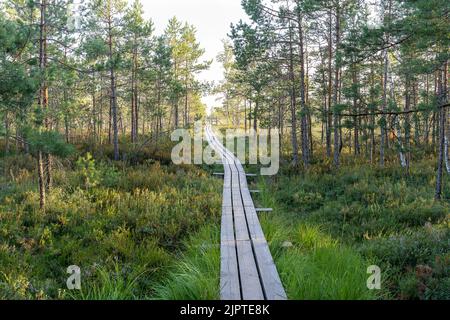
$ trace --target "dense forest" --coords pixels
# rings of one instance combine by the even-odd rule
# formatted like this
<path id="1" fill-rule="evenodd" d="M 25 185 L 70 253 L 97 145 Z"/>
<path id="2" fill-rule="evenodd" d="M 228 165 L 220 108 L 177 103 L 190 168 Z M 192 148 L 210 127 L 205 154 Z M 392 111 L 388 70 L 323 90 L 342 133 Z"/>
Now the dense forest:
<path id="1" fill-rule="evenodd" d="M 449 6 L 446 1 L 346 1 L 255 1 L 243 1 L 243 5 L 252 23 L 241 22 L 232 26 L 230 35 L 232 42 L 226 41 L 223 55 L 219 57 L 224 66 L 226 80 L 219 89 L 225 97 L 225 115 L 232 124 L 248 127 L 279 128 L 281 136 L 289 136 L 293 164 L 307 168 L 314 160 L 315 147 L 326 149 L 326 156 L 332 158 L 335 168 L 340 166 L 340 154 L 345 151 L 351 152 L 383 167 L 390 153 L 397 152 L 400 166 L 407 172 L 413 163 L 415 150 L 438 151 L 438 169 L 436 183 L 436 199 L 442 198 L 442 177 L 445 167 L 449 173 L 447 115 L 449 40 L 448 36 Z"/>
<path id="2" fill-rule="evenodd" d="M 450 239 L 449 220 L 450 205 L 449 112 L 450 2 L 442 0 L 241 0 L 248 20 L 232 23 L 217 60 L 223 66 L 223 80 L 215 82 L 199 81 L 199 74 L 211 66 L 197 37 L 196 27 L 175 17 L 169 20 L 164 31 L 157 35 L 152 20 L 146 18 L 140 0 L 90 0 L 75 4 L 70 0 L 0 0 L 0 204 L 0 299 L 219 299 L 220 239 L 221 181 L 211 174 L 221 170 L 219 166 L 172 164 L 170 132 L 178 128 L 192 129 L 196 121 L 216 124 L 216 129 L 239 128 L 246 130 L 277 129 L 281 143 L 281 168 L 277 176 L 259 177 L 248 183 L 260 192 L 254 198 L 258 205 L 273 209 L 273 213 L 260 213 L 260 222 L 289 299 L 450 299 Z M 79 264 L 83 271 L 82 291 L 65 290 L 66 267 Z M 383 270 L 383 288 L 375 291 L 366 289 L 367 266 L 375 264 Z M 202 97 L 207 95 L 220 95 L 210 115 Z M 244 165 L 246 170 L 257 173 L 257 166 Z"/>
<path id="3" fill-rule="evenodd" d="M 2 28 L 2 99 L 6 153 L 12 147 L 24 149 L 34 148 L 38 160 L 39 186 L 41 194 L 41 207 L 45 208 L 45 193 L 52 187 L 52 155 L 66 156 L 68 144 L 82 140 L 94 144 L 103 144 L 105 137 L 114 149 L 114 160 L 120 160 L 119 139 L 129 134 L 131 143 L 137 143 L 139 135 L 151 134 L 157 136 L 171 128 L 185 126 L 204 115 L 205 108 L 200 99 L 205 84 L 196 81 L 195 74 L 208 67 L 210 62 L 200 60 L 204 52 L 196 41 L 195 28 L 174 18 L 170 20 L 163 35 L 154 35 L 152 21 L 144 19 L 142 5 L 137 1 L 128 7 L 126 1 L 91 1 L 73 10 L 71 1 L 45 1 L 38 3 L 31 1 L 14 1 L 3 4 L 1 20 Z M 10 139 L 16 142 L 11 146 Z"/>

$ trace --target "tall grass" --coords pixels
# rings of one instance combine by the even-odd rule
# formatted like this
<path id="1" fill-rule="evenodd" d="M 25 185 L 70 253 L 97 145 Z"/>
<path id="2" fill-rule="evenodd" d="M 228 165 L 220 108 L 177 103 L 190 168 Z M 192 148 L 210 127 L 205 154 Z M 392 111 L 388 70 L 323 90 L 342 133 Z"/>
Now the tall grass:
<path id="1" fill-rule="evenodd" d="M 311 225 L 301 222 L 294 222 L 279 216 L 274 216 L 276 212 L 262 215 L 260 220 L 267 239 L 279 273 L 289 299 L 309 300 L 314 299 L 329 299 L 334 300 L 357 299 L 373 299 L 377 296 L 366 288 L 367 277 L 366 270 L 370 264 L 351 248 L 342 245 L 321 230 L 319 226 Z"/>
<path id="2" fill-rule="evenodd" d="M 199 233 L 191 237 L 186 244 L 186 249 L 180 256 L 178 261 L 165 278 L 159 285 L 155 287 L 155 296 L 157 299 L 170 300 L 184 300 L 188 299 L 203 300 L 215 300 L 219 299 L 220 252 L 220 234 L 218 225 L 209 225 L 202 228 Z"/>
<path id="3" fill-rule="evenodd" d="M 133 271 L 133 273 L 129 275 L 124 275 L 121 266 L 115 262 L 113 271 L 109 269 L 100 267 L 95 271 L 97 279 L 92 285 L 88 285 L 86 288 L 82 287 L 80 292 L 72 291 L 67 295 L 72 299 L 93 300 L 130 300 L 139 297 L 139 292 L 136 290 L 138 286 L 138 282 L 141 277 L 145 277 L 145 271 Z"/>
<path id="4" fill-rule="evenodd" d="M 180 253 L 186 245 L 186 241 L 206 225 L 220 224 L 221 182 L 200 169 L 193 166 L 163 165 L 171 161 L 165 160 L 161 162 L 153 160 L 151 150 L 135 155 L 132 162 L 112 162 L 96 150 L 93 158 L 85 156 L 75 165 L 76 159 L 58 164 L 54 171 L 54 187 L 48 198 L 48 204 L 45 213 L 39 210 L 39 200 L 33 166 L 27 156 L 17 155 L 0 158 L 0 167 L 7 173 L 0 178 L 0 263 L 0 298 L 25 299 L 154 299 L 155 289 L 180 260 Z M 81 268 L 82 293 L 69 292 L 66 288 L 66 268 L 71 265 L 77 265 Z M 188 256 L 199 262 L 202 258 L 194 256 L 194 252 L 202 256 L 204 252 L 187 246 Z M 157 157 L 170 156 L 160 144 Z M 188 277 L 194 269 L 185 268 Z M 213 269 L 212 257 L 207 268 Z"/>
<path id="5" fill-rule="evenodd" d="M 314 299 L 318 298 L 341 299 L 394 298 L 399 299 L 446 299 L 450 281 L 450 259 L 449 202 L 434 202 L 435 168 L 430 159 L 415 162 L 408 176 L 396 163 L 390 163 L 383 169 L 359 162 L 356 167 L 350 164 L 358 161 L 349 158 L 339 170 L 332 170 L 326 162 L 314 164 L 307 172 L 284 167 L 278 176 L 261 179 L 258 187 L 262 192 L 256 199 L 261 205 L 274 207 L 274 213 L 261 215 L 261 220 L 265 234 L 271 242 L 271 250 L 289 296 L 297 299 Z M 382 289 L 378 292 L 369 292 L 365 287 L 367 266 L 377 264 L 382 270 Z M 293 246 L 285 248 L 281 245 L 289 241 Z M 450 190 L 445 188 L 446 198 Z M 445 175 L 446 184 L 450 181 Z"/>

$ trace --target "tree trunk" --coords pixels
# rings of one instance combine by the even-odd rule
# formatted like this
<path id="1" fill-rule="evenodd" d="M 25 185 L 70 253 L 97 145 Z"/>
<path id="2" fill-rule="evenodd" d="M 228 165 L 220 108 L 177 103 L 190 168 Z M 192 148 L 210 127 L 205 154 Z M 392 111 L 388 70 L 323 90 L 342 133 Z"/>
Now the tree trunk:
<path id="1" fill-rule="evenodd" d="M 247 101 L 248 100 L 244 99 L 244 128 L 246 134 L 247 132 Z"/>
<path id="2" fill-rule="evenodd" d="M 41 4 L 40 13 L 40 31 L 39 54 L 39 67 L 41 72 L 41 76 L 45 76 L 45 67 L 46 59 L 45 55 L 46 45 L 46 0 L 42 0 Z M 40 197 L 40 209 L 45 211 L 46 199 L 45 173 L 44 171 L 44 157 L 42 151 L 38 150 L 38 155 L 37 164 L 39 193 Z M 43 110 L 46 102 L 45 91 L 45 78 L 44 81 L 41 81 L 39 92 L 38 103 L 39 108 Z"/>
<path id="3" fill-rule="evenodd" d="M 404 123 L 405 131 L 405 141 L 406 165 L 407 173 L 409 173 L 411 156 L 410 151 L 411 129 L 410 121 L 410 117 L 408 113 L 406 113 L 405 116 L 405 125 Z M 410 111 L 411 97 L 409 91 L 411 83 L 408 75 L 405 84 L 405 106 L 404 111 L 406 112 Z"/>
<path id="4" fill-rule="evenodd" d="M 135 140 L 135 129 L 136 131 L 135 125 L 136 121 L 135 120 L 135 92 L 135 88 L 134 84 L 135 80 L 135 73 L 134 54 L 134 48 L 133 51 L 132 65 L 131 72 L 131 142 L 133 143 L 137 142 Z"/>
<path id="5" fill-rule="evenodd" d="M 353 111 L 356 115 L 358 112 L 358 90 L 357 85 L 358 87 L 358 77 L 356 67 L 356 65 L 353 66 L 352 79 L 354 92 L 353 93 Z M 359 133 L 359 120 L 357 116 L 355 116 L 354 119 L 354 152 L 355 156 L 360 154 Z"/>
<path id="6" fill-rule="evenodd" d="M 9 138 L 10 140 L 10 128 L 8 116 L 8 112 L 6 110 L 4 116 L 5 134 L 5 154 L 7 154 L 9 153 L 10 145 Z"/>
<path id="7" fill-rule="evenodd" d="M 340 65 L 338 54 L 338 50 L 340 43 L 340 13 L 339 2 L 336 8 L 336 41 L 335 68 L 334 91 L 334 105 L 335 109 L 333 113 L 334 137 L 334 166 L 338 169 L 340 162 L 339 155 L 340 157 L 340 144 L 339 123 L 339 115 L 336 107 L 338 103 L 339 87 L 339 78 L 340 72 L 339 63 Z"/>
<path id="8" fill-rule="evenodd" d="M 113 17 L 109 16 L 108 25 L 108 33 L 109 39 L 108 43 L 109 47 L 110 76 L 110 90 L 111 90 L 110 94 L 111 106 L 113 134 L 114 156 L 114 160 L 119 161 L 119 143 L 118 138 L 117 107 L 116 90 L 115 75 L 113 59 L 113 49 L 112 26 L 112 18 Z"/>
<path id="9" fill-rule="evenodd" d="M 138 84 L 139 86 L 138 70 L 137 49 L 136 50 L 134 57 L 135 61 L 134 62 L 135 67 L 134 96 L 134 103 L 135 111 L 134 109 L 135 119 L 135 123 L 134 125 L 135 129 L 134 133 L 135 135 L 134 139 L 136 143 L 137 142 L 139 131 L 139 108 L 140 104 L 139 93 Z"/>
<path id="10" fill-rule="evenodd" d="M 446 108 L 440 108 L 439 115 L 439 148 L 437 172 L 436 182 L 436 186 L 435 199 L 440 201 L 442 197 L 442 188 L 443 170 L 445 150 L 444 151 L 445 145 L 445 135 L 446 113 Z M 438 99 L 439 105 L 443 105 L 444 99 L 443 74 L 443 73 L 440 69 L 438 77 Z"/>
<path id="11" fill-rule="evenodd" d="M 289 75 L 291 87 L 290 93 L 291 111 L 291 135 L 293 151 L 293 162 L 294 166 L 298 166 L 298 146 L 297 137 L 296 102 L 296 92 L 295 83 L 294 66 L 294 62 L 292 42 L 292 29 L 290 24 L 289 29 L 289 35 L 290 39 L 289 44 L 290 55 L 289 68 Z"/>
<path id="12" fill-rule="evenodd" d="M 387 142 L 386 135 L 387 135 L 386 124 L 386 116 L 383 114 L 381 117 L 381 124 L 380 128 L 381 132 L 380 151 L 380 166 L 384 168 L 385 160 L 385 146 Z M 389 59 L 388 55 L 388 51 L 386 48 L 384 51 L 384 64 L 383 87 L 383 93 L 382 112 L 386 111 L 387 103 L 387 91 L 388 71 Z M 391 7 L 391 0 L 389 0 L 388 7 L 388 13 L 386 17 L 385 15 L 385 19 L 388 23 L 390 21 Z"/>
<path id="13" fill-rule="evenodd" d="M 326 149 L 327 157 L 331 157 L 331 139 L 332 117 L 332 53 L 332 25 L 333 21 L 332 12 L 330 8 L 329 13 L 329 18 L 328 51 L 328 103 L 327 116 L 326 139 Z"/>
<path id="14" fill-rule="evenodd" d="M 258 127 L 257 118 L 259 110 L 259 99 L 260 101 L 259 93 L 258 93 L 256 98 L 254 111 L 253 126 L 254 132 L 257 132 Z"/>
<path id="15" fill-rule="evenodd" d="M 300 101 L 302 113 L 301 114 L 301 126 L 302 148 L 302 157 L 305 168 L 309 166 L 309 155 L 308 122 L 307 120 L 308 112 L 306 104 L 306 96 L 305 73 L 305 61 L 304 52 L 303 35 L 302 16 L 300 12 L 298 12 L 298 24 L 299 42 L 300 74 Z"/>

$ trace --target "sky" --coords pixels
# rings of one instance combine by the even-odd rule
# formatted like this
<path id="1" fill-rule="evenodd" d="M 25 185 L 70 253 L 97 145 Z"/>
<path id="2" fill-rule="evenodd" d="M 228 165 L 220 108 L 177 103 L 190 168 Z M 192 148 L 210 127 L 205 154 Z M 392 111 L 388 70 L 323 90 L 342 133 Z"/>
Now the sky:
<path id="1" fill-rule="evenodd" d="M 200 80 L 214 81 L 217 83 L 223 79 L 223 71 L 220 63 L 216 61 L 217 54 L 223 50 L 222 40 L 227 38 L 230 28 L 230 23 L 236 23 L 241 19 L 245 21 L 247 17 L 241 6 L 241 0 L 142 0 L 146 18 L 151 18 L 154 23 L 156 33 L 161 34 L 164 30 L 169 19 L 175 16 L 181 21 L 186 22 L 196 27 L 197 31 L 197 39 L 201 46 L 205 51 L 204 60 L 214 60 L 209 70 L 202 72 L 199 76 Z M 213 96 L 203 97 L 203 101 L 207 106 L 209 110 L 213 107 L 222 104 Z"/>

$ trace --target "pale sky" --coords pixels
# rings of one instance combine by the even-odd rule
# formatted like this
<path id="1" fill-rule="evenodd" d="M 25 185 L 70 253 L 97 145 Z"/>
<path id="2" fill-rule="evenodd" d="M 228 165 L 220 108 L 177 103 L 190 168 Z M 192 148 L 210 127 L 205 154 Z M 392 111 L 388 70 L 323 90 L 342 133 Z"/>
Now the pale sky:
<path id="1" fill-rule="evenodd" d="M 215 61 L 217 54 L 223 50 L 222 39 L 226 39 L 229 32 L 231 23 L 236 23 L 241 19 L 245 21 L 247 17 L 241 6 L 241 0 L 142 0 L 145 12 L 145 16 L 152 19 L 155 25 L 156 33 L 160 34 L 164 31 L 169 19 L 175 16 L 181 21 L 195 26 L 197 30 L 197 40 L 206 51 L 204 56 L 204 60 L 208 60 L 215 59 L 209 70 L 202 72 L 199 78 L 203 80 L 218 82 L 223 79 L 221 64 Z M 211 96 L 203 98 L 204 103 L 210 108 L 216 105 L 220 105 L 220 101 L 216 102 L 216 98 Z"/>

